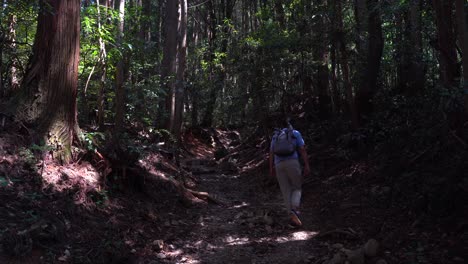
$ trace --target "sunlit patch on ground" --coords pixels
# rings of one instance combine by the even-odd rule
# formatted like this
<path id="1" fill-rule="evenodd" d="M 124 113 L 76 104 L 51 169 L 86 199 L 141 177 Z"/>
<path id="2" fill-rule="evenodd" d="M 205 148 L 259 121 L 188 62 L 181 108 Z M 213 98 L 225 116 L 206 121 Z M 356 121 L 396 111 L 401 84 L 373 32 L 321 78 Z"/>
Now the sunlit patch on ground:
<path id="1" fill-rule="evenodd" d="M 289 241 L 301 241 L 308 240 L 312 238 L 318 234 L 318 232 L 308 231 L 300 231 L 292 233 L 290 237 L 292 239 Z"/>
<path id="2" fill-rule="evenodd" d="M 311 239 L 318 234 L 318 232 L 310 231 L 297 231 L 292 233 L 288 236 L 281 236 L 274 239 L 273 241 L 277 243 L 283 243 L 295 241 L 305 241 Z M 262 241 L 262 239 L 258 241 L 260 242 L 264 242 L 265 240 L 263 239 Z"/>
<path id="3" fill-rule="evenodd" d="M 250 243 L 249 238 L 245 237 L 240 237 L 228 236 L 222 240 L 228 245 L 245 245 L 249 243 Z"/>
<path id="4" fill-rule="evenodd" d="M 65 189 L 70 188 L 77 184 L 95 187 L 98 188 L 100 177 L 100 175 L 92 165 L 86 162 L 81 163 L 83 164 L 71 164 L 66 167 L 58 165 L 54 163 L 46 164 L 42 164 L 43 168 L 38 171 L 41 175 L 43 180 L 46 185 L 52 185 L 56 190 L 61 191 Z"/>
<path id="5" fill-rule="evenodd" d="M 234 205 L 228 208 L 229 209 L 237 209 L 245 207 L 247 207 L 251 204 L 244 202 L 242 202 L 242 203 Z"/>

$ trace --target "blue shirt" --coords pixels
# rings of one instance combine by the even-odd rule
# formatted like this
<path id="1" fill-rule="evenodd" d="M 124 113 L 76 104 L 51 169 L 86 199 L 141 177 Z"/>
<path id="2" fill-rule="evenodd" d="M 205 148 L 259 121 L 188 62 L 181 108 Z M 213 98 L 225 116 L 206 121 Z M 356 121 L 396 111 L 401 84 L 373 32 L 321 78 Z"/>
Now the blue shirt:
<path id="1" fill-rule="evenodd" d="M 294 159 L 298 159 L 299 156 L 297 150 L 291 155 L 289 156 L 282 156 L 274 155 L 274 163 L 275 165 L 282 161 L 287 160 Z M 299 131 L 295 130 L 293 130 L 293 134 L 296 138 L 296 145 L 297 149 L 304 146 L 305 144 L 303 139 L 302 136 Z M 275 140 L 276 142 L 276 137 L 278 136 L 274 135 L 270 145 L 270 149 L 272 152 L 274 144 Z M 285 129 L 284 127 L 283 131 L 287 131 L 286 127 Z"/>

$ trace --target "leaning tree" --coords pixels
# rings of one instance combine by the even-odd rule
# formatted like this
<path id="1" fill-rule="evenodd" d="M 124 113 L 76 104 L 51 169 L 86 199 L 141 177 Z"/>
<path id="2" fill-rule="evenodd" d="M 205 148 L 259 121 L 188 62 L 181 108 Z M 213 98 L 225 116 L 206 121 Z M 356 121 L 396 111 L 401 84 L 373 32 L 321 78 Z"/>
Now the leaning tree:
<path id="1" fill-rule="evenodd" d="M 65 162 L 69 162 L 71 158 L 71 145 L 78 129 L 77 120 L 77 111 L 76 106 L 80 41 L 80 0 L 40 0 L 40 11 L 38 17 L 37 30 L 33 47 L 33 54 L 29 62 L 27 71 L 22 84 L 23 93 L 20 102 L 17 115 L 37 127 L 38 134 L 45 139 L 46 144 L 53 147 L 55 157 Z"/>

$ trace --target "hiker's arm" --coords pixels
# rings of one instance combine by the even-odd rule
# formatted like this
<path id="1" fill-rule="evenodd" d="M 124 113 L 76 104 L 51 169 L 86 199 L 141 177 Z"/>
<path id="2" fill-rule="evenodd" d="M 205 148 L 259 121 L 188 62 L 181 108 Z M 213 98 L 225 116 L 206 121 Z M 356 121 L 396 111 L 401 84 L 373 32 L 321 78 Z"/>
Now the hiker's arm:
<path id="1" fill-rule="evenodd" d="M 308 157 L 307 153 L 305 149 L 305 146 L 300 146 L 302 147 L 299 147 L 300 156 L 302 157 L 304 165 L 304 175 L 307 176 L 310 174 L 310 168 L 309 164 Z"/>
<path id="2" fill-rule="evenodd" d="M 269 161 L 270 175 L 271 177 L 275 177 L 276 176 L 276 172 L 274 166 L 274 156 L 273 151 L 270 151 L 269 154 Z"/>

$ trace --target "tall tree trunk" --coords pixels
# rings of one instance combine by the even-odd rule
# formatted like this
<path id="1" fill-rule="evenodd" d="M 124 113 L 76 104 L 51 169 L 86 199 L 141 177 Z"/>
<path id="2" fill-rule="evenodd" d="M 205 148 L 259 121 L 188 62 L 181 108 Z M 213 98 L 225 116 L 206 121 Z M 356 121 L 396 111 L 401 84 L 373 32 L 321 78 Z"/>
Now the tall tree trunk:
<path id="1" fill-rule="evenodd" d="M 407 52 L 405 48 L 405 41 L 404 37 L 408 34 L 405 34 L 406 31 L 404 25 L 403 14 L 397 12 L 395 15 L 396 33 L 393 42 L 395 46 L 395 51 L 394 55 L 396 63 L 396 78 L 395 85 L 398 91 L 403 92 L 407 90 L 408 77 L 408 71 L 406 66 L 408 60 L 406 54 Z"/>
<path id="2" fill-rule="evenodd" d="M 356 107 L 361 120 L 363 120 L 363 117 L 371 113 L 373 109 L 372 98 L 376 90 L 377 82 L 383 50 L 383 43 L 382 26 L 380 10 L 378 0 L 355 0 L 355 9 L 356 25 L 358 34 L 356 43 L 358 52 L 357 65 L 357 76 Z"/>
<path id="3" fill-rule="evenodd" d="M 76 106 L 78 74 L 80 25 L 80 0 L 41 0 L 36 35 L 33 48 L 33 52 L 23 84 L 26 93 L 22 105 L 27 107 L 18 109 L 18 113 L 26 113 L 26 118 L 31 122 L 37 124 L 48 145 L 53 146 L 58 159 L 68 163 L 71 159 L 71 147 L 77 128 L 77 112 Z"/>
<path id="4" fill-rule="evenodd" d="M 324 119 L 328 118 L 331 111 L 330 108 L 331 99 L 329 93 L 329 77 L 328 64 L 327 37 L 328 37 L 325 18 L 325 15 L 322 14 L 317 17 L 317 19 L 315 31 L 317 35 L 317 37 L 322 39 L 316 44 L 316 48 L 314 52 L 314 61 L 319 62 L 317 69 L 317 77 L 316 75 L 318 93 L 319 107 L 319 114 L 320 118 Z M 322 6 L 323 2 L 322 0 L 316 2 L 317 5 Z"/>
<path id="5" fill-rule="evenodd" d="M 336 14 L 337 32 L 336 32 L 339 45 L 340 53 L 340 62 L 343 74 L 344 83 L 345 89 L 345 93 L 348 106 L 350 112 L 352 128 L 355 130 L 359 127 L 358 116 L 357 109 L 356 108 L 353 90 L 350 79 L 348 59 L 348 55 L 345 42 L 345 36 L 343 19 L 342 8 L 341 0 L 336 0 L 336 6 L 335 10 Z"/>
<path id="6" fill-rule="evenodd" d="M 411 78 L 409 78 L 408 89 L 407 94 L 413 95 L 423 90 L 425 82 L 425 66 L 423 60 L 422 28 L 421 27 L 421 7 L 422 3 L 421 0 L 412 0 L 410 4 L 409 16 L 410 30 L 408 33 L 411 43 L 409 44 L 410 54 L 409 70 Z"/>
<path id="7" fill-rule="evenodd" d="M 6 94 L 5 88 L 3 82 L 3 44 L 0 43 L 0 99 L 4 97 Z"/>
<path id="8" fill-rule="evenodd" d="M 117 135 L 122 129 L 124 125 L 125 105 L 125 89 L 124 85 L 125 73 L 125 52 L 123 51 L 120 59 L 117 64 L 115 76 L 115 89 L 116 93 L 115 104 L 115 131 Z M 119 7 L 118 34 L 117 41 L 119 46 L 122 46 L 123 42 L 125 19 L 124 21 L 125 13 L 125 0 L 119 0 Z"/>
<path id="9" fill-rule="evenodd" d="M 164 104 L 160 106 L 160 111 L 162 114 L 160 127 L 164 127 L 170 130 L 170 116 L 172 105 L 172 97 L 174 90 L 174 86 L 175 84 L 174 79 L 176 72 L 177 35 L 178 17 L 177 13 L 178 11 L 178 1 L 172 0 L 174 1 L 167 1 L 166 6 L 166 10 L 165 28 L 164 32 L 165 36 L 164 41 L 163 56 L 161 68 L 161 82 L 166 92 Z"/>
<path id="10" fill-rule="evenodd" d="M 367 115 L 371 113 L 373 109 L 372 99 L 377 89 L 377 82 L 380 70 L 384 44 L 383 40 L 382 25 L 380 10 L 378 0 L 368 0 L 368 7 L 369 11 L 368 22 L 368 45 L 365 82 L 358 92 L 359 103 L 358 104 L 359 108 L 358 111 L 360 115 Z"/>
<path id="11" fill-rule="evenodd" d="M 103 39 L 99 35 L 99 63 L 101 72 L 100 83 L 97 102 L 97 124 L 101 131 L 104 127 L 105 111 L 105 107 L 106 93 L 105 93 L 107 73 L 107 65 L 106 60 L 107 56 L 106 47 Z M 102 23 L 102 19 L 100 5 L 100 0 L 97 0 L 97 14 L 98 30 L 101 31 Z M 107 10 L 108 6 L 106 6 L 106 20 L 107 18 Z"/>
<path id="12" fill-rule="evenodd" d="M 207 127 L 211 127 L 213 120 L 213 113 L 215 109 L 217 98 L 218 91 L 218 87 L 214 64 L 214 59 L 216 47 L 215 46 L 215 41 L 217 36 L 216 31 L 216 19 L 215 12 L 213 4 L 213 0 L 208 0 L 207 4 L 208 8 L 208 31 L 209 53 L 209 78 L 212 82 L 212 85 L 208 100 L 207 105 L 202 122 L 202 126 Z"/>
<path id="13" fill-rule="evenodd" d="M 366 85 L 367 70 L 368 54 L 368 44 L 369 38 L 367 37 L 369 32 L 369 14 L 368 9 L 367 0 L 354 0 L 354 15 L 356 23 L 355 27 L 356 29 L 356 48 L 357 52 L 356 61 L 356 87 L 358 88 L 356 102 L 357 100 L 357 106 L 359 109 L 359 94 L 361 89 L 365 90 L 364 86 Z"/>
<path id="14" fill-rule="evenodd" d="M 456 87 L 456 78 L 459 77 L 459 69 L 457 63 L 457 58 L 455 38 L 452 14 L 453 12 L 454 0 L 433 0 L 433 5 L 435 10 L 438 41 L 438 46 L 440 66 L 441 83 L 447 88 Z"/>
<path id="15" fill-rule="evenodd" d="M 18 60 L 16 56 L 12 58 L 12 62 L 10 68 L 10 93 L 14 93 L 18 90 L 19 86 L 19 80 L 17 70 L 18 72 Z M 9 24 L 9 36 L 8 36 L 10 43 L 10 50 L 14 53 L 16 53 L 16 26 L 17 20 L 16 15 L 10 15 Z"/>
<path id="16" fill-rule="evenodd" d="M 251 78 L 252 80 L 253 78 L 251 90 L 253 95 L 252 96 L 254 114 L 254 118 L 260 123 L 264 134 L 268 134 L 268 126 L 267 121 L 268 109 L 269 107 L 266 100 L 265 82 L 264 63 L 261 61 L 256 61 L 251 64 L 254 66 L 253 75 Z M 264 48 L 260 48 L 258 52 L 262 58 L 267 58 L 266 52 Z M 288 114 L 292 105 L 286 104 L 284 108 L 289 107 L 284 111 Z"/>
<path id="17" fill-rule="evenodd" d="M 149 0 L 142 0 L 142 13 L 143 19 L 141 27 L 141 31 L 142 39 L 144 39 L 145 43 L 148 43 L 152 41 L 151 18 L 152 20 L 151 12 L 152 14 L 152 8 L 151 1 Z M 159 14 L 156 14 L 157 17 L 159 17 Z"/>
<path id="18" fill-rule="evenodd" d="M 179 8 L 179 39 L 178 43 L 177 66 L 177 76 L 176 89 L 174 99 L 174 109 L 172 131 L 176 138 L 179 139 L 183 119 L 183 115 L 185 87 L 185 72 L 186 66 L 187 44 L 187 0 L 179 0 L 180 3 Z"/>
<path id="19" fill-rule="evenodd" d="M 464 97 L 466 113 L 468 113 L 468 34 L 467 15 L 465 12 L 465 7 L 464 5 L 466 1 L 462 0 L 456 0 L 456 12 L 458 28 L 458 36 L 459 44 L 461 48 L 462 52 L 463 80 L 463 86 L 464 90 L 465 98 Z"/>
<path id="20" fill-rule="evenodd" d="M 336 57 L 337 51 L 335 42 L 332 38 L 331 51 L 330 49 L 331 65 L 331 92 L 332 106 L 332 110 L 333 114 L 336 114 L 341 111 L 341 101 L 338 88 L 337 73 L 336 75 L 337 69 L 337 58 Z"/>

